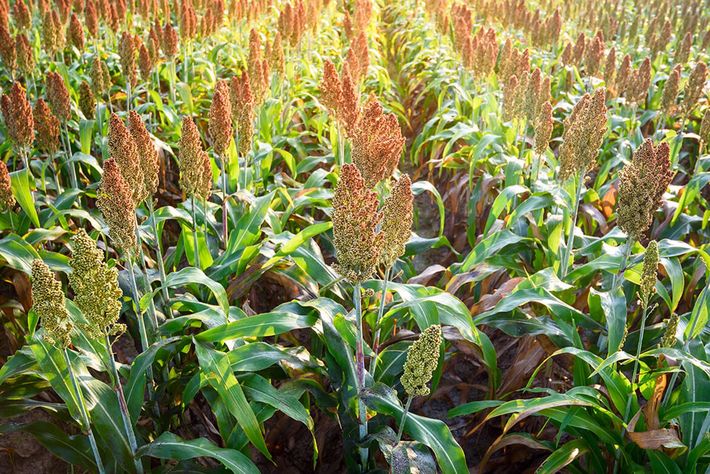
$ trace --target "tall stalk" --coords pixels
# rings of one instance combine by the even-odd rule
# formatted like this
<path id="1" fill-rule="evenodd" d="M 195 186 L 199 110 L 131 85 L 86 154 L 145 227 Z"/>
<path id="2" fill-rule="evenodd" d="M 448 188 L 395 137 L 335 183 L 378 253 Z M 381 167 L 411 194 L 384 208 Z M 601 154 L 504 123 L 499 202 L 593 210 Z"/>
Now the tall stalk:
<path id="1" fill-rule="evenodd" d="M 370 361 L 369 372 L 374 375 L 378 359 L 379 343 L 380 334 L 381 330 L 380 325 L 384 312 L 385 300 L 388 282 L 391 274 L 391 266 L 385 272 L 382 288 L 382 292 L 380 300 L 380 304 L 378 309 L 378 313 L 375 325 L 375 332 L 373 338 L 372 351 L 373 349 L 373 355 Z"/>
<path id="2" fill-rule="evenodd" d="M 83 423 L 87 433 L 94 458 L 99 474 L 103 474 L 105 472 L 94 434 L 92 430 L 88 412 L 81 389 L 76 379 L 68 353 L 68 349 L 64 348 L 63 352 L 73 390 L 76 392 L 79 408 Z"/>
<path id="3" fill-rule="evenodd" d="M 567 274 L 571 252 L 574 241 L 574 235 L 579 207 L 579 202 L 581 197 L 582 183 L 584 177 L 586 173 L 586 170 L 582 170 L 575 178 L 575 184 L 576 188 L 574 202 L 574 210 L 569 233 L 560 265 L 560 278 L 564 279 Z"/>
<path id="4" fill-rule="evenodd" d="M 398 430 L 397 439 L 397 445 L 400 442 L 403 434 L 404 428 L 409 411 L 413 397 L 412 396 L 408 396 L 407 400 L 402 417 L 400 421 L 400 425 Z"/>
<path id="5" fill-rule="evenodd" d="M 634 385 L 638 376 L 639 362 L 639 358 L 641 353 L 645 329 L 648 310 L 648 304 L 644 302 L 639 337 L 634 362 L 631 381 L 631 393 L 629 396 L 625 409 L 623 420 L 626 422 L 629 416 L 629 412 L 631 408 L 631 404 L 634 392 Z"/>
<path id="6" fill-rule="evenodd" d="M 134 457 L 134 462 L 137 474 L 143 474 L 143 466 L 139 459 L 135 458 L 135 453 L 137 450 L 137 444 L 135 434 L 131 423 L 127 405 L 117 366 L 115 362 L 111 343 L 109 337 L 105 335 L 105 346 L 107 351 L 113 386 L 117 396 L 121 413 L 122 420 L 128 439 L 131 450 Z"/>
<path id="7" fill-rule="evenodd" d="M 168 310 L 166 314 L 166 318 L 170 315 L 169 306 L 169 294 L 167 288 L 165 287 L 166 275 L 160 238 L 158 233 L 157 224 L 155 217 L 154 206 L 152 201 L 152 197 L 149 197 L 147 201 L 153 235 L 156 240 L 156 256 L 158 263 L 159 276 L 161 285 L 161 293 Z"/>
<path id="8" fill-rule="evenodd" d="M 196 198 L 193 193 L 192 199 L 191 214 L 192 218 L 193 236 L 194 251 L 195 267 L 201 268 L 200 261 L 198 245 L 197 227 L 196 220 Z"/>
<path id="9" fill-rule="evenodd" d="M 225 161 L 226 157 L 217 155 L 219 159 L 221 168 L 222 178 L 222 190 L 223 194 L 222 207 L 223 240 L 225 249 L 227 248 L 228 240 L 228 219 L 227 210 L 228 188 L 228 182 L 227 167 Z"/>
<path id="10" fill-rule="evenodd" d="M 612 281 L 611 291 L 615 291 L 619 286 L 621 284 L 623 275 L 625 271 L 628 260 L 630 256 L 631 251 L 634 244 L 634 240 L 632 237 L 628 237 L 625 247 L 623 256 L 619 266 L 619 269 L 615 275 Z"/>
<path id="11" fill-rule="evenodd" d="M 368 432 L 366 407 L 362 397 L 362 392 L 365 387 L 364 345 L 363 338 L 362 310 L 361 305 L 361 286 L 358 282 L 354 288 L 354 301 L 357 330 L 356 347 L 356 368 L 359 423 L 359 435 L 361 443 L 366 437 Z M 360 451 L 361 462 L 363 470 L 366 468 L 368 457 L 368 449 L 361 446 Z"/>
<path id="12" fill-rule="evenodd" d="M 66 155 L 67 162 L 66 163 L 69 170 L 70 177 L 70 181 L 73 188 L 78 188 L 78 182 L 75 168 L 74 167 L 74 163 L 71 162 L 71 142 L 69 138 L 68 127 L 65 121 L 63 124 L 64 132 L 62 135 L 62 140 L 64 144 Z"/>

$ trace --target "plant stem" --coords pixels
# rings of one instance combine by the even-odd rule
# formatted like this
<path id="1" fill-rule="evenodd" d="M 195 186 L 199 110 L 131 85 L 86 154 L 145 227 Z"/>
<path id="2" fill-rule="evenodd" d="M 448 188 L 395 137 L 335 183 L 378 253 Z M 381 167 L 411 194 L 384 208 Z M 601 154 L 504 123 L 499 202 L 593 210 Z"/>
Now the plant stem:
<path id="1" fill-rule="evenodd" d="M 379 305 L 378 314 L 375 325 L 375 332 L 373 338 L 373 343 L 372 347 L 373 351 L 373 355 L 370 361 L 369 372 L 374 375 L 378 357 L 380 330 L 380 324 L 384 311 L 386 291 L 391 272 L 391 266 L 385 272 L 382 288 L 382 292 Z"/>
<path id="2" fill-rule="evenodd" d="M 114 389 L 118 399 L 122 419 L 132 453 L 134 456 L 137 449 L 137 444 L 134 431 L 131 423 L 127 405 L 117 366 L 115 362 L 111 343 L 109 337 L 105 335 L 105 346 L 107 351 Z M 137 474 L 143 474 L 143 469 L 142 462 L 134 457 L 134 461 Z"/>
<path id="3" fill-rule="evenodd" d="M 361 299 L 361 286 L 358 282 L 354 288 L 354 298 L 356 322 L 357 327 L 356 350 L 356 369 L 358 400 L 359 424 L 359 430 L 360 440 L 362 443 L 367 435 L 367 417 L 366 408 L 362 396 L 362 390 L 364 390 L 365 382 L 364 351 Z M 368 453 L 367 448 L 363 447 L 360 449 L 361 463 L 364 471 L 367 465 Z"/>
<path id="4" fill-rule="evenodd" d="M 612 283 L 611 290 L 612 292 L 616 290 L 622 281 L 623 274 L 626 268 L 627 263 L 634 243 L 634 239 L 630 237 L 627 240 L 626 245 L 619 268 L 618 272 L 614 276 Z"/>
<path id="5" fill-rule="evenodd" d="M 149 217 L 151 221 L 152 231 L 156 240 L 156 255 L 158 263 L 159 275 L 161 286 L 161 291 L 167 310 L 166 317 L 172 316 L 169 305 L 169 294 L 167 289 L 164 285 L 166 280 L 166 275 L 160 239 L 158 234 L 157 223 L 155 219 L 154 206 L 152 201 L 152 197 L 149 197 L 147 201 L 148 208 L 150 215 Z"/>
<path id="6" fill-rule="evenodd" d="M 83 394 L 74 374 L 68 352 L 68 350 L 64 347 L 63 352 L 72 386 L 77 395 L 79 408 L 82 418 L 82 422 L 85 426 L 95 461 L 100 474 L 105 473 L 104 468 L 95 438 L 90 423 L 88 411 L 85 405 Z"/>
<path id="7" fill-rule="evenodd" d="M 400 423 L 397 438 L 397 445 L 401 441 L 407 417 L 413 397 L 412 396 L 408 396 L 404 411 Z"/>
<path id="8" fill-rule="evenodd" d="M 73 188 L 78 188 L 78 184 L 76 172 L 74 165 L 71 161 L 71 143 L 68 132 L 68 127 L 66 123 L 63 124 L 64 132 L 63 137 L 65 144 L 66 153 L 67 161 L 67 166 L 69 169 L 70 177 L 70 181 Z"/>
<path id="9" fill-rule="evenodd" d="M 220 160 L 221 171 L 222 175 L 222 189 L 223 193 L 222 208 L 223 240 L 225 250 L 228 242 L 228 219 L 227 210 L 228 188 L 228 182 L 227 169 L 224 156 L 217 155 Z"/>
<path id="10" fill-rule="evenodd" d="M 196 219 L 196 199 L 193 193 L 192 199 L 192 203 L 191 210 L 193 230 L 193 235 L 194 253 L 195 267 L 201 268 L 199 255 L 198 244 L 197 228 Z"/>
<path id="11" fill-rule="evenodd" d="M 626 422 L 629 416 L 629 412 L 631 408 L 631 404 L 634 393 L 634 386 L 638 374 L 639 366 L 639 358 L 641 353 L 648 310 L 648 304 L 644 302 L 643 309 L 640 330 L 639 335 L 639 339 L 637 346 L 631 380 L 631 393 L 627 401 L 623 419 Z"/>
<path id="12" fill-rule="evenodd" d="M 582 185 L 582 181 L 586 173 L 586 170 L 582 170 L 575 179 L 575 184 L 576 188 L 574 204 L 574 210 L 569 233 L 560 266 L 560 278 L 564 279 L 567 274 L 572 248 L 574 241 L 574 234 L 576 225 L 576 221 L 579 208 L 579 203 L 581 195 Z M 572 262 L 573 264 L 573 257 Z"/>

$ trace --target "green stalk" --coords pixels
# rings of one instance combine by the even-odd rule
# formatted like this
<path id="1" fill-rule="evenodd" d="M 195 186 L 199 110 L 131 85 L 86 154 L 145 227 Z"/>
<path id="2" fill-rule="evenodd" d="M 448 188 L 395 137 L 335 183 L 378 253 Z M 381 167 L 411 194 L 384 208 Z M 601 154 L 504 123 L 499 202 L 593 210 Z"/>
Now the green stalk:
<path id="1" fill-rule="evenodd" d="M 571 252 L 574 241 L 574 234 L 579 207 L 579 202 L 581 197 L 582 183 L 583 177 L 585 176 L 586 170 L 582 170 L 575 178 L 576 194 L 575 192 L 574 210 L 569 233 L 560 266 L 560 279 L 564 279 L 567 274 Z M 573 264 L 573 257 L 572 262 Z"/>
<path id="2" fill-rule="evenodd" d="M 222 208 L 223 239 L 225 250 L 228 243 L 228 214 L 227 216 L 228 183 L 227 168 L 225 164 L 225 157 L 223 156 L 217 155 L 220 160 L 220 164 L 222 176 L 222 189 L 223 193 Z"/>
<path id="3" fill-rule="evenodd" d="M 191 214 L 192 218 L 193 234 L 194 251 L 195 259 L 195 265 L 197 268 L 201 268 L 199 255 L 198 244 L 197 228 L 196 219 L 196 199 L 193 193 L 192 199 Z"/>
<path id="4" fill-rule="evenodd" d="M 82 391 L 77 382 L 68 354 L 68 350 L 64 347 L 63 352 L 72 386 L 77 395 L 79 408 L 83 423 L 85 426 L 93 454 L 98 470 L 99 474 L 103 474 L 105 471 L 98 448 L 91 426 L 88 413 Z"/>
<path id="5" fill-rule="evenodd" d="M 627 263 L 634 243 L 634 239 L 630 237 L 627 240 L 626 245 L 622 259 L 620 263 L 619 269 L 617 273 L 615 274 L 612 282 L 611 291 L 615 291 L 621 283 L 622 281 L 623 274 L 626 268 Z"/>
<path id="6" fill-rule="evenodd" d="M 368 432 L 366 407 L 362 398 L 362 391 L 365 387 L 364 347 L 363 336 L 362 314 L 361 301 L 361 287 L 360 283 L 356 283 L 354 289 L 354 296 L 355 312 L 357 328 L 356 349 L 356 369 L 358 400 L 359 428 L 359 435 L 361 443 L 366 437 Z M 360 450 L 361 463 L 363 471 L 366 469 L 368 457 L 368 449 L 363 446 Z"/>
<path id="7" fill-rule="evenodd" d="M 147 268 L 145 261 L 146 261 L 142 246 L 142 241 L 137 223 L 136 221 L 135 231 L 140 260 L 140 267 L 144 277 L 145 283 L 144 289 L 147 295 L 152 292 L 152 287 L 149 280 Z M 148 313 L 153 327 L 153 331 L 156 333 L 159 325 L 157 318 L 152 294 L 149 300 Z"/>
<path id="8" fill-rule="evenodd" d="M 116 363 L 115 362 L 111 343 L 108 336 L 105 336 L 105 346 L 107 351 L 113 384 L 119 403 L 122 420 L 128 439 L 131 450 L 134 457 L 134 463 L 138 474 L 143 474 L 143 466 L 139 459 L 135 458 L 135 453 L 137 450 L 137 444 L 135 434 L 130 419 L 124 393 Z"/>
<path id="9" fill-rule="evenodd" d="M 161 244 L 158 233 L 156 220 L 155 219 L 154 206 L 152 201 L 152 197 L 148 197 L 147 204 L 150 216 L 152 231 L 156 240 L 156 255 L 158 263 L 159 275 L 161 286 L 161 292 L 165 303 L 168 310 L 165 316 L 170 316 L 171 312 L 169 309 L 169 294 L 167 289 L 164 285 L 166 280 L 166 275 Z"/>
<path id="10" fill-rule="evenodd" d="M 382 289 L 382 293 L 378 310 L 378 314 L 375 325 L 375 332 L 373 338 L 373 343 L 372 348 L 374 353 L 370 361 L 369 372 L 374 375 L 378 358 L 380 330 L 381 332 L 380 324 L 384 311 L 386 291 L 391 272 L 391 266 L 385 272 Z"/>
<path id="11" fill-rule="evenodd" d="M 413 398 L 412 396 L 408 396 L 404 411 L 404 412 L 400 421 L 400 424 L 397 437 L 397 445 L 400 442 L 403 434 L 405 424 L 410 407 Z"/>
<path id="12" fill-rule="evenodd" d="M 175 104 L 176 98 L 175 94 L 176 78 L 176 71 L 175 58 L 172 58 L 169 65 L 169 88 L 170 86 L 169 94 L 171 102 Z"/>
<path id="13" fill-rule="evenodd" d="M 629 412 L 631 408 L 631 404 L 634 393 L 634 384 L 636 383 L 636 379 L 638 375 L 639 365 L 639 358 L 641 353 L 643 340 L 645 329 L 648 310 L 648 303 L 644 302 L 639 336 L 632 374 L 631 383 L 631 393 L 627 401 L 623 419 L 626 422 L 629 416 Z M 622 437 L 625 432 L 625 428 L 622 432 Z"/>
<path id="14" fill-rule="evenodd" d="M 64 132 L 62 137 L 65 148 L 67 162 L 67 166 L 69 169 L 70 177 L 70 181 L 73 188 L 78 188 L 78 184 L 76 172 L 74 165 L 71 161 L 71 142 L 69 138 L 68 131 L 68 127 L 66 123 L 63 124 Z"/>

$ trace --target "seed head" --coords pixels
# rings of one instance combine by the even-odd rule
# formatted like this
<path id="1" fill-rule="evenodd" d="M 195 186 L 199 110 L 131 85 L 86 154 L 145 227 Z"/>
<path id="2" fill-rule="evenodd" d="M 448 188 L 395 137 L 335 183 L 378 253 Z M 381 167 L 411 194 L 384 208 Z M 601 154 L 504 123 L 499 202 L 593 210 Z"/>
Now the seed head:
<path id="1" fill-rule="evenodd" d="M 111 86 L 111 80 L 107 65 L 97 56 L 95 56 L 92 62 L 90 73 L 92 89 L 96 96 L 101 97 L 108 92 Z"/>
<path id="2" fill-rule="evenodd" d="M 40 98 L 36 103 L 33 112 L 34 119 L 37 132 L 37 147 L 51 156 L 55 155 L 59 149 L 60 141 L 60 122 L 52 113 L 49 107 L 44 100 Z"/>
<path id="3" fill-rule="evenodd" d="M 706 108 L 702 119 L 699 131 L 699 135 L 702 141 L 706 146 L 710 144 L 710 108 Z"/>
<path id="4" fill-rule="evenodd" d="M 631 57 L 627 53 L 622 60 L 618 73 L 616 77 L 616 82 L 615 93 L 619 96 L 625 96 L 627 93 L 627 89 L 630 85 L 633 80 L 632 74 L 633 72 L 631 66 Z"/>
<path id="5" fill-rule="evenodd" d="M 117 163 L 124 179 L 132 191 L 132 198 L 136 208 L 147 197 L 148 193 L 145 187 L 144 180 L 144 174 L 137 146 L 133 137 L 122 121 L 116 114 L 112 114 L 109 125 L 109 154 Z"/>
<path id="6" fill-rule="evenodd" d="M 173 27 L 170 23 L 166 23 L 163 29 L 162 34 L 162 47 L 165 57 L 171 60 L 177 55 L 179 42 L 177 33 Z"/>
<path id="7" fill-rule="evenodd" d="M 15 199 L 12 193 L 11 182 L 9 171 L 4 161 L 0 160 L 0 212 L 4 212 L 13 208 L 15 204 Z"/>
<path id="8" fill-rule="evenodd" d="M 0 103 L 7 130 L 8 136 L 12 141 L 16 150 L 30 147 L 34 138 L 34 123 L 32 109 L 30 104 L 27 98 L 25 90 L 19 82 L 14 82 L 9 93 L 2 96 Z"/>
<path id="9" fill-rule="evenodd" d="M 15 47 L 17 59 L 17 65 L 20 72 L 26 76 L 30 76 L 34 69 L 34 55 L 33 50 L 26 35 L 24 34 L 18 34 L 15 39 Z"/>
<path id="10" fill-rule="evenodd" d="M 84 35 L 83 28 L 76 14 L 72 13 L 70 21 L 68 35 L 69 39 L 69 43 L 80 51 L 84 50 Z"/>
<path id="11" fill-rule="evenodd" d="M 352 161 L 357 167 L 365 181 L 366 186 L 372 188 L 379 182 L 390 177 L 398 165 L 405 140 L 402 135 L 400 127 L 395 114 L 385 114 L 380 104 L 373 95 L 368 100 L 364 105 L 352 137 Z"/>
<path id="12" fill-rule="evenodd" d="M 687 114 L 694 109 L 700 99 L 707 76 L 707 68 L 706 64 L 702 62 L 698 62 L 689 77 L 684 90 L 684 98 L 682 103 L 682 107 L 685 113 Z"/>
<path id="13" fill-rule="evenodd" d="M 615 80 L 616 76 L 616 48 L 612 47 L 609 51 L 606 58 L 604 69 L 604 83 L 608 90 L 614 89 Z"/>
<path id="14" fill-rule="evenodd" d="M 203 151 L 200 154 L 200 162 L 201 170 L 200 179 L 197 187 L 195 191 L 195 195 L 200 198 L 205 200 L 208 199 L 211 193 L 213 181 L 213 177 L 211 163 L 207 152 Z"/>
<path id="15" fill-rule="evenodd" d="M 140 167 L 142 171 L 143 179 L 143 185 L 148 197 L 152 197 L 156 192 L 158 188 L 160 167 L 158 155 L 151 137 L 144 123 L 137 111 L 131 110 L 128 117 L 128 128 L 135 144 L 140 161 Z"/>
<path id="16" fill-rule="evenodd" d="M 47 75 L 46 88 L 47 99 L 50 107 L 55 116 L 64 124 L 71 116 L 71 101 L 68 90 L 65 84 L 63 77 L 57 72 L 50 71 Z"/>
<path id="17" fill-rule="evenodd" d="M 223 155 L 227 149 L 231 140 L 232 134 L 232 121 L 231 119 L 232 107 L 230 99 L 230 91 L 229 86 L 225 80 L 219 80 L 216 85 L 210 110 L 209 121 L 209 133 L 212 138 L 214 151 L 219 155 Z"/>
<path id="18" fill-rule="evenodd" d="M 284 53 L 281 36 L 280 32 L 277 31 L 274 37 L 273 43 L 271 49 L 271 57 L 270 55 L 271 68 L 277 73 L 282 76 L 285 70 L 285 62 Z"/>
<path id="19" fill-rule="evenodd" d="M 607 129 L 607 121 L 605 101 L 605 88 L 595 90 L 594 97 L 586 93 L 575 106 L 571 114 L 565 121 L 565 128 L 559 157 L 560 165 L 559 177 L 564 182 L 570 177 L 581 172 L 585 172 L 593 167 Z"/>
<path id="20" fill-rule="evenodd" d="M 74 301 L 88 322 L 80 327 L 90 339 L 98 339 L 120 333 L 125 330 L 125 326 L 117 323 L 121 308 L 120 298 L 123 294 L 118 283 L 118 271 L 114 268 L 109 268 L 103 260 L 103 253 L 84 229 L 80 229 L 72 239 L 73 248 L 70 263 L 73 272 L 69 275 L 69 283 L 74 293 Z"/>
<path id="21" fill-rule="evenodd" d="M 676 101 L 678 93 L 681 74 L 681 65 L 675 65 L 664 85 L 662 93 L 661 110 L 670 116 L 676 109 Z"/>
<path id="22" fill-rule="evenodd" d="M 114 158 L 109 158 L 104 162 L 102 179 L 99 185 L 96 204 L 102 213 L 109 228 L 109 235 L 114 245 L 118 250 L 130 255 L 136 250 L 137 244 L 135 230 L 136 226 L 135 207 L 132 197 L 131 190 L 122 175 L 119 166 Z"/>
<path id="23" fill-rule="evenodd" d="M 602 39 L 597 34 L 591 41 L 585 52 L 585 71 L 588 77 L 596 76 L 599 70 L 604 51 L 604 44 Z"/>
<path id="24" fill-rule="evenodd" d="M 673 176 L 669 156 L 670 149 L 667 143 L 662 143 L 656 148 L 651 140 L 647 139 L 634 153 L 631 161 L 619 173 L 620 180 L 618 206 L 618 226 L 632 238 L 638 241 L 652 224 L 653 214 L 660 205 L 662 197 L 671 181 Z"/>
<path id="25" fill-rule="evenodd" d="M 85 23 L 90 36 L 95 39 L 98 35 L 99 25 L 99 20 L 95 5 L 93 0 L 87 0 L 86 3 L 84 13 Z"/>
<path id="26" fill-rule="evenodd" d="M 198 130 L 192 118 L 185 116 L 182 122 L 182 134 L 179 145 L 180 175 L 180 187 L 187 196 L 198 195 L 201 188 L 204 170 L 203 150 Z"/>
<path id="27" fill-rule="evenodd" d="M 32 292 L 33 308 L 40 320 L 45 332 L 45 337 L 50 343 L 59 345 L 65 349 L 71 342 L 71 336 L 74 326 L 65 307 L 65 299 L 60 282 L 54 278 L 52 271 L 42 260 L 37 259 L 32 262 Z"/>
<path id="28" fill-rule="evenodd" d="M 431 379 L 438 364 L 442 335 L 440 325 L 431 325 L 421 333 L 419 339 L 412 344 L 408 351 L 401 382 L 408 396 L 412 397 L 417 396 L 427 396 L 431 391 L 427 385 Z"/>
<path id="29" fill-rule="evenodd" d="M 411 189 L 411 180 L 405 173 L 395 184 L 390 195 L 385 201 L 382 210 L 383 217 L 381 231 L 383 235 L 383 244 L 380 259 L 385 268 L 391 267 L 394 263 L 405 251 L 405 246 L 411 235 L 411 228 L 413 220 L 413 195 Z"/>
<path id="30" fill-rule="evenodd" d="M 661 341 L 660 346 L 669 348 L 674 346 L 676 341 L 676 334 L 678 326 L 679 319 L 679 315 L 674 312 L 670 316 L 666 321 L 666 329 L 663 336 Z"/>
<path id="31" fill-rule="evenodd" d="M 337 114 L 338 119 L 342 124 L 345 131 L 346 135 L 352 138 L 356 132 L 355 128 L 358 122 L 360 116 L 359 93 L 356 85 L 352 78 L 348 64 L 343 65 L 341 73 L 342 95 Z"/>
<path id="32" fill-rule="evenodd" d="M 238 133 L 239 143 L 237 144 L 239 153 L 245 155 L 249 150 L 251 146 L 252 137 L 254 133 L 254 126 L 255 102 L 251 87 L 251 82 L 248 74 L 245 70 L 240 76 L 233 76 L 230 83 L 230 99 L 232 110 L 232 119 Z"/>
<path id="33" fill-rule="evenodd" d="M 535 153 L 539 155 L 544 154 L 548 147 L 549 142 L 551 138 L 553 127 L 552 107 L 549 101 L 547 101 L 542 105 L 541 110 L 534 123 L 534 129 L 535 133 L 534 138 Z"/>
<path id="34" fill-rule="evenodd" d="M 330 60 L 326 59 L 324 63 L 324 68 L 323 77 L 319 85 L 321 102 L 328 108 L 331 113 L 336 115 L 342 100 L 342 85 L 335 66 Z"/>
<path id="35" fill-rule="evenodd" d="M 23 0 L 16 0 L 13 9 L 13 17 L 15 20 L 15 24 L 19 30 L 23 31 L 31 28 L 32 20 L 32 13 L 28 7 Z"/>
<path id="36" fill-rule="evenodd" d="M 650 85 L 651 77 L 651 67 L 650 58 L 647 57 L 635 72 L 631 83 L 627 85 L 626 96 L 630 103 L 643 104 L 646 99 Z"/>
<path id="37" fill-rule="evenodd" d="M 379 261 L 384 236 L 376 230 L 381 221 L 383 215 L 377 210 L 378 204 L 377 195 L 365 187 L 365 183 L 357 167 L 352 164 L 345 164 L 342 169 L 340 179 L 336 188 L 333 200 L 333 243 L 335 247 L 338 262 L 336 269 L 345 278 L 353 283 L 360 283 L 368 279 L 374 272 Z"/>
<path id="38" fill-rule="evenodd" d="M 503 91 L 503 119 L 506 121 L 510 121 L 517 117 L 517 98 L 519 94 L 519 81 L 516 75 L 512 75 L 505 84 Z"/>
<path id="39" fill-rule="evenodd" d="M 0 23 L 0 59 L 7 70 L 11 73 L 13 73 L 17 66 L 17 60 L 16 56 L 15 43 L 8 29 L 4 24 Z"/>
<path id="40" fill-rule="evenodd" d="M 138 65 L 140 70 L 141 76 L 144 81 L 149 81 L 150 77 L 153 67 L 153 60 L 151 55 L 148 49 L 144 43 L 138 39 L 139 46 L 138 51 Z"/>
<path id="41" fill-rule="evenodd" d="M 676 65 L 682 65 L 687 62 L 689 57 L 692 44 L 692 34 L 689 32 L 685 34 L 685 35 L 679 45 L 675 56 L 674 61 Z"/>
<path id="42" fill-rule="evenodd" d="M 127 83 L 134 87 L 137 83 L 137 63 L 136 59 L 138 50 L 137 45 L 137 38 L 130 33 L 124 31 L 121 36 L 118 49 L 122 71 Z"/>
<path id="43" fill-rule="evenodd" d="M 658 246 L 656 240 L 651 240 L 648 245 L 645 252 L 642 270 L 642 274 L 640 283 L 639 292 L 640 298 L 644 307 L 648 306 L 649 298 L 655 290 L 656 277 L 659 261 L 660 260 Z"/>
<path id="44" fill-rule="evenodd" d="M 96 101 L 95 97 L 88 82 L 82 81 L 79 88 L 79 107 L 83 114 L 86 119 L 92 119 L 95 113 Z"/>

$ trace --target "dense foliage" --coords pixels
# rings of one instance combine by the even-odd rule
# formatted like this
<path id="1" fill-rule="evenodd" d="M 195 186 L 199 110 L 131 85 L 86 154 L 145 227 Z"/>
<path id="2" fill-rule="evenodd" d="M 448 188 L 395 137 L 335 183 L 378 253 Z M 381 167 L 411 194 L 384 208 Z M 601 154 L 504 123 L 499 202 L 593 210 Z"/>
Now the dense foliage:
<path id="1" fill-rule="evenodd" d="M 710 268 L 709 241 L 710 115 L 708 76 L 710 8 L 707 1 L 409 0 L 0 0 L 0 276 L 0 452 L 0 470 L 27 472 L 31 463 L 8 441 L 26 432 L 70 472 L 483 472 L 704 472 L 710 469 Z"/>

